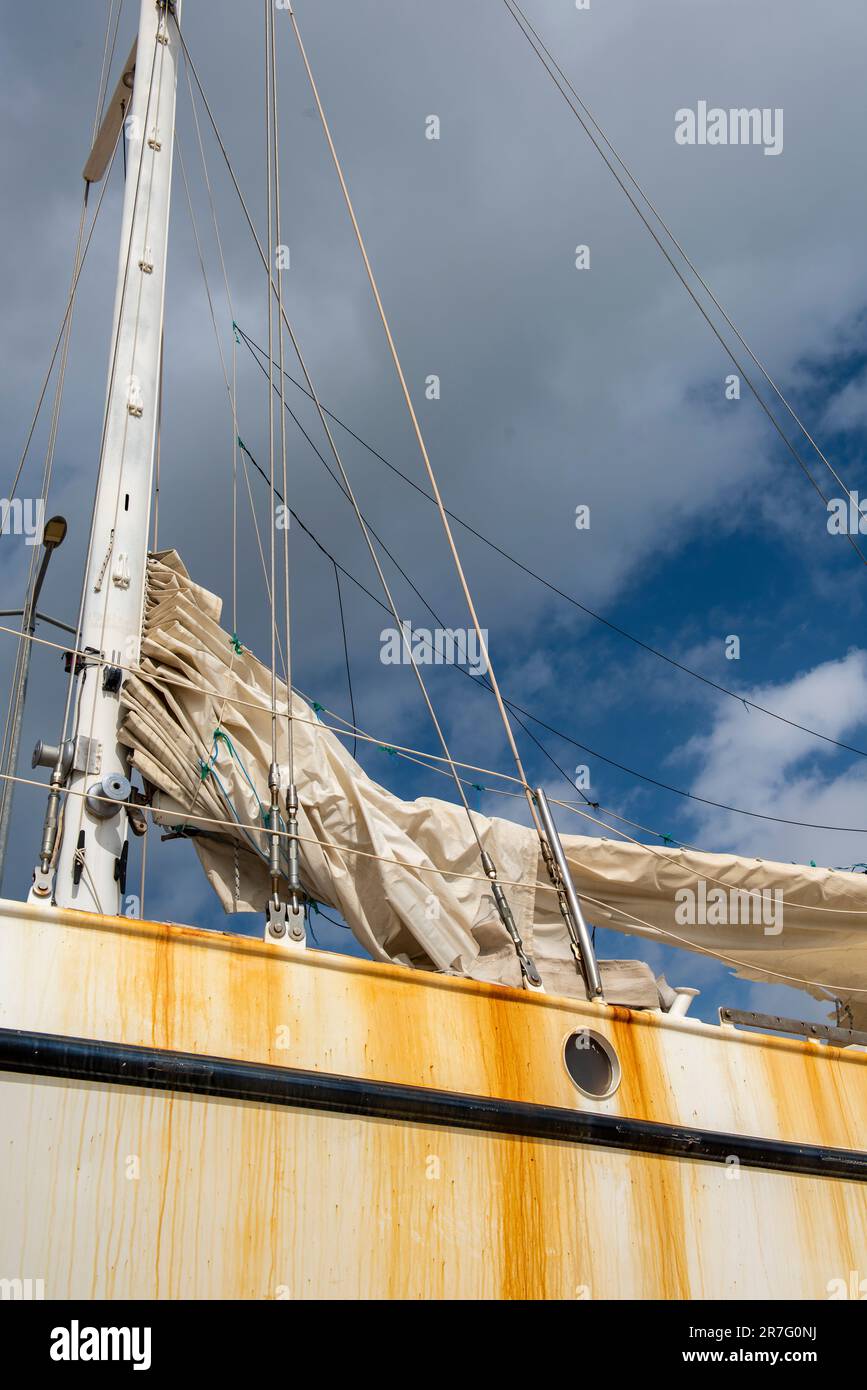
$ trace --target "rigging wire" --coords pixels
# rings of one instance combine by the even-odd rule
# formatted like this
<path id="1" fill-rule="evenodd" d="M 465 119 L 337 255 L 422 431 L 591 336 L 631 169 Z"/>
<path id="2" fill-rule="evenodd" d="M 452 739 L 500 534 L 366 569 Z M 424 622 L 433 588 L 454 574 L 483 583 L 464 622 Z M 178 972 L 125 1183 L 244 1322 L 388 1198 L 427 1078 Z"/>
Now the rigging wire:
<path id="1" fill-rule="evenodd" d="M 281 372 L 281 387 L 283 383 L 283 379 L 282 370 Z M 270 356 L 270 361 L 272 361 L 272 352 L 271 353 L 267 355 Z M 283 413 L 281 413 L 281 423 L 283 423 Z M 270 393 L 270 399 L 272 395 L 272 390 Z M 271 406 L 271 398 L 270 400 L 270 408 Z M 282 333 L 282 326 L 281 328 L 281 335 Z M 281 323 L 282 325 L 282 321 L 281 319 Z M 321 415 L 321 410 L 320 413 Z M 507 719 L 506 722 L 507 724 Z"/>
<path id="2" fill-rule="evenodd" d="M 837 739 L 781 714 L 727 687 L 671 656 L 593 610 L 525 564 L 450 509 L 448 515 L 476 538 L 530 577 L 592 619 L 652 655 L 721 694 L 726 695 L 748 710 L 756 711 L 833 746 L 866 758 L 867 750 Z M 330 418 L 375 457 L 434 506 L 436 500 L 422 487 L 388 460 L 331 411 L 323 407 Z M 257 355 L 266 356 L 266 350 L 248 336 L 240 325 L 235 324 L 237 331 L 260 370 L 266 374 L 266 369 Z M 285 408 L 325 467 L 331 469 L 289 405 Z M 287 372 L 287 379 L 307 396 L 304 386 Z"/>
<path id="3" fill-rule="evenodd" d="M 852 495 L 804 423 L 731 319 L 723 306 L 666 221 L 604 131 L 519 5 L 517 0 L 505 0 L 506 5 L 516 12 L 525 27 L 529 31 L 605 144 L 685 262 L 766 381 L 834 478 L 851 499 Z"/>
<path id="4" fill-rule="evenodd" d="M 273 317 L 272 270 L 274 258 L 272 142 L 272 123 L 275 117 L 272 107 L 272 73 L 269 41 L 273 7 L 272 0 L 264 0 L 264 29 L 266 136 L 267 220 L 267 255 L 266 279 L 269 371 L 268 414 L 270 513 L 269 521 L 271 680 L 271 762 L 268 778 L 270 794 L 269 836 L 270 852 L 271 900 L 275 909 L 280 909 L 279 876 L 279 841 L 276 837 L 279 815 L 278 725 L 277 698 L 276 641 L 277 629 L 275 460 L 274 454 L 273 343 Z M 287 684 L 287 703 L 291 706 L 291 687 Z"/>
<path id="5" fill-rule="evenodd" d="M 113 61 L 121 16 L 123 8 L 123 0 L 119 2 L 109 51 L 109 36 L 114 5 L 114 0 L 109 0 L 109 4 L 107 21 L 95 114 L 92 131 L 91 148 L 95 142 L 104 111 L 104 104 L 107 93 L 109 78 Z"/>
<path id="6" fill-rule="evenodd" d="M 237 538 L 238 534 L 237 469 L 238 428 L 237 415 L 237 338 L 234 309 L 219 226 L 196 105 L 186 55 L 184 55 L 184 68 L 197 143 L 219 257 L 228 311 L 232 327 L 232 350 L 231 371 L 232 377 L 230 395 L 232 407 L 232 632 L 237 634 L 237 593 L 238 561 Z M 219 344 L 219 335 L 214 318 L 214 330 Z M 203 274 L 207 283 L 207 274 L 202 263 Z"/>
<path id="7" fill-rule="evenodd" d="M 278 101 L 278 69 L 276 51 L 273 6 L 270 6 L 270 59 L 272 79 L 273 125 L 273 150 L 275 185 L 275 226 L 277 253 L 276 267 L 278 341 L 279 345 L 279 369 L 281 474 L 283 498 L 288 498 L 286 437 L 286 417 L 283 306 L 283 270 L 284 248 L 282 236 Z M 286 730 L 288 762 L 289 815 L 293 816 L 292 803 L 297 799 L 295 791 L 293 717 L 292 712 L 292 669 L 289 546 L 290 528 L 283 524 L 283 570 L 287 703 L 287 723 Z M 269 265 L 269 293 L 272 270 Z M 294 875 L 291 886 L 295 890 Z"/>
<path id="8" fill-rule="evenodd" d="M 86 241 L 84 237 L 90 192 L 90 181 L 84 181 L 79 222 L 74 249 L 73 268 L 66 309 L 26 443 L 9 497 L 10 505 L 24 464 L 59 347 L 60 359 L 50 420 L 40 495 L 43 507 L 47 506 L 50 493 L 56 444 L 64 391 L 78 281 L 110 178 L 117 147 L 116 140 Z M 16 727 L 26 695 L 28 658 L 24 655 L 31 650 L 21 642 L 17 649 L 0 751 L 0 767 L 14 772 L 17 755 Z M 109 0 L 101 68 L 91 134 L 91 147 L 95 141 L 100 123 L 108 77 L 114 53 L 123 0 L 119 0 L 118 10 L 110 50 L 109 43 L 114 0 Z M 38 566 L 39 555 L 35 546 L 32 550 L 22 618 L 22 634 L 30 611 Z M 0 793 L 0 819 L 11 814 L 10 803 L 14 784 L 4 783 Z"/>
<path id="9" fill-rule="evenodd" d="M 633 913 L 583 892 L 582 900 L 602 908 L 612 917 L 620 917 L 646 928 L 651 935 L 666 938 L 690 949 L 749 971 L 756 971 L 790 983 L 820 988 L 844 996 L 867 994 L 867 988 L 795 976 L 772 970 L 757 961 L 744 961 L 699 945 L 664 928 L 657 927 Z M 322 850 L 329 850 L 387 864 L 406 870 L 490 885 L 489 878 L 431 864 L 406 863 L 388 856 L 299 834 L 292 836 L 285 830 L 277 828 L 273 833 L 288 840 L 293 838 Z M 190 818 L 198 824 L 219 826 L 223 828 L 260 831 L 263 827 L 222 818 L 205 816 L 197 812 Z M 153 809 L 128 802 L 119 802 L 79 789 L 70 788 L 67 794 L 81 798 L 90 795 L 93 800 L 104 801 L 115 808 L 129 807 L 153 815 Z M 539 881 L 522 882 L 500 879 L 502 886 L 546 892 L 556 891 L 552 884 Z M 0 778 L 44 790 L 45 784 L 32 778 L 0 774 Z"/>
<path id="10" fill-rule="evenodd" d="M 356 716 L 353 691 L 347 635 L 340 581 L 340 572 L 336 560 L 332 559 L 336 586 L 345 660 L 348 691 L 353 727 L 356 723 Z M 353 758 L 357 758 L 357 735 L 353 732 L 353 749 L 352 754 Z"/>
<path id="11" fill-rule="evenodd" d="M 416 439 L 455 569 L 476 634 L 483 661 L 517 771 L 525 787 L 529 809 L 541 840 L 546 844 L 532 792 L 524 771 L 521 758 L 473 600 L 413 402 L 354 207 L 301 34 L 294 9 L 290 6 L 288 13 L 299 51 L 309 82 L 325 138 L 332 158 L 398 379 L 408 414 Z"/>
<path id="12" fill-rule="evenodd" d="M 20 642 L 16 652 L 0 752 L 0 768 L 14 772 L 17 761 L 21 711 L 26 699 L 30 648 Z M 56 444 L 67 368 L 73 317 L 71 311 L 65 320 L 61 353 L 52 406 L 40 494 L 42 508 L 46 507 L 50 493 Z M 32 606 L 42 552 L 37 546 L 32 546 L 21 623 L 22 634 L 28 624 L 36 623 L 37 615 Z M 78 228 L 74 249 L 71 296 L 74 300 L 74 290 L 81 261 L 83 239 L 86 222 L 89 184 L 85 182 Z M 0 790 L 0 824 L 11 818 L 11 806 L 14 784 L 5 782 Z"/>
<path id="13" fill-rule="evenodd" d="M 176 139 L 192 228 L 216 345 L 231 410 L 232 436 L 232 582 L 233 639 L 237 637 L 237 549 L 238 527 L 237 490 L 237 463 L 242 442 L 238 434 L 237 409 L 236 329 L 232 299 L 221 238 L 186 58 L 184 66 L 189 92 L 204 180 L 206 185 L 220 261 L 227 304 L 232 323 L 232 379 L 230 384 L 214 308 L 214 304 L 193 205 L 185 172 L 179 138 L 176 131 Z M 262 539 L 245 459 L 242 452 L 241 461 L 269 609 L 272 605 L 272 597 Z M 279 633 L 276 640 L 281 668 L 286 677 L 286 663 Z M 256 467 L 265 482 L 271 484 L 268 475 L 257 463 Z"/>
<path id="14" fill-rule="evenodd" d="M 81 256 L 77 273 L 74 278 L 67 300 L 64 312 L 57 332 L 48 366 L 44 376 L 22 452 L 18 462 L 11 486 L 7 490 L 6 496 L 10 504 L 14 500 L 17 487 L 26 462 L 57 357 L 63 341 L 67 323 L 72 314 L 78 285 L 99 215 L 110 180 L 108 176 L 109 169 L 103 183 Z M 117 150 L 117 142 L 112 155 L 112 164 Z"/>
<path id="15" fill-rule="evenodd" d="M 838 826 L 821 823 L 810 823 L 795 819 L 786 819 L 707 800 L 677 788 L 664 788 L 676 792 L 680 795 L 720 809 L 762 820 L 810 829 L 862 835 L 867 834 L 867 827 Z M 262 709 L 257 703 L 233 697 L 225 697 L 223 693 L 200 686 L 195 686 L 181 679 L 158 677 L 150 673 L 143 672 L 141 668 L 128 665 L 114 661 L 112 664 L 121 670 L 131 674 L 145 676 L 158 685 L 176 685 L 181 688 L 194 689 L 203 694 L 208 694 L 219 699 L 225 698 L 227 703 L 240 708 Z M 108 664 L 102 659 L 97 660 L 93 655 L 77 647 L 70 647 L 35 635 L 23 634 L 18 630 L 0 624 L 0 633 L 41 645 L 73 656 L 86 657 L 95 665 Z M 386 608 L 383 603 L 342 567 L 340 571 L 348 576 L 364 592 L 381 607 Z M 477 768 L 489 775 L 513 781 L 518 785 L 522 785 L 518 779 L 493 769 Z M 670 840 L 673 838 L 639 825 L 638 827 L 664 840 Z M 474 766 L 452 758 L 444 760 L 450 765 L 468 767 Z M 575 742 L 566 735 L 545 725 L 556 736 L 570 742 Z M 510 706 L 538 722 L 529 712 L 510 702 Z M 417 752 L 428 759 L 437 756 L 422 750 L 409 750 Z M 607 814 L 616 815 L 603 806 L 598 807 Z M 372 740 L 384 747 L 393 746 L 383 744 L 379 739 Z M 615 817 L 633 825 L 623 817 Z M 301 721 L 301 716 L 295 715 L 296 720 Z M 328 559 L 334 559 L 327 551 Z M 340 730 L 331 730 L 337 733 L 344 732 Z M 588 803 L 596 807 L 598 803 Z M 317 540 L 317 545 L 324 550 Z M 691 848 L 688 844 L 684 848 Z"/>
<path id="16" fill-rule="evenodd" d="M 504 0 L 507 9 L 608 168 L 633 208 L 728 356 L 749 388 L 751 393 L 781 439 L 827 508 L 830 502 L 745 369 L 648 220 L 586 122 L 579 107 L 573 101 L 565 83 L 546 59 L 547 50 L 533 40 L 535 32 L 518 9 L 515 0 Z M 846 532 L 846 538 L 863 563 L 867 566 L 867 558 L 852 535 Z M 818 451 L 821 458 L 851 500 L 853 496 L 822 453 Z"/>
<path id="17" fill-rule="evenodd" d="M 426 684 L 405 635 L 402 623 L 378 555 L 360 509 L 327 418 L 322 408 L 296 334 L 283 306 L 282 316 L 309 391 L 316 408 L 331 451 L 357 519 L 397 628 L 405 643 L 409 659 L 425 704 L 446 758 L 451 762 L 451 755 L 448 744 L 428 693 Z M 272 291 L 271 266 L 262 247 L 232 164 L 176 16 L 173 17 L 176 29 L 203 104 L 256 247 L 268 275 Z M 484 853 L 470 806 L 459 778 L 455 772 L 454 781 L 472 832 L 481 853 Z"/>
<path id="18" fill-rule="evenodd" d="M 543 720 L 513 700 L 506 698 L 507 706 L 514 717 L 523 716 L 563 741 L 628 775 L 663 790 L 714 808 L 760 820 L 811 829 L 830 830 L 841 833 L 867 833 L 864 828 L 836 826 L 804 822 L 796 819 L 784 818 L 749 810 L 726 803 L 721 803 L 667 783 L 631 768 L 580 742 L 570 735 Z M 335 558 L 310 530 L 294 510 L 290 508 L 290 514 L 317 546 L 368 598 L 387 611 L 385 604 Z M 489 690 L 484 677 L 477 679 L 460 665 L 453 668 L 477 685 Z M 267 483 L 267 476 L 242 441 L 241 448 Z M 421 594 L 415 590 L 439 627 L 443 626 L 442 621 Z M 653 831 L 663 841 L 672 837 Z M 435 654 L 440 650 L 435 644 L 430 644 Z"/>

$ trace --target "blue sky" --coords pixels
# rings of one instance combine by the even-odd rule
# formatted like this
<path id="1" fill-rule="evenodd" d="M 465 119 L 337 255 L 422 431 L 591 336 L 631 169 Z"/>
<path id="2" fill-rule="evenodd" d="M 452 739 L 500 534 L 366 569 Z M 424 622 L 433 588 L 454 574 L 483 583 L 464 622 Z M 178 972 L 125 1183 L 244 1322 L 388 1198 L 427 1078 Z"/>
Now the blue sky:
<path id="1" fill-rule="evenodd" d="M 729 363 L 500 5 L 413 7 L 386 0 L 298 8 L 447 505 L 508 551 L 608 619 L 723 685 L 847 743 L 867 748 L 867 657 L 862 636 L 864 565 L 842 538 L 828 535 L 825 508 L 750 396 L 725 400 Z M 850 489 L 867 488 L 861 459 L 867 432 L 862 54 L 867 17 L 840 0 L 818 8 L 806 0 L 733 1 L 722 18 L 712 3 L 599 6 L 579 15 L 554 0 L 526 8 Z M 784 727 L 705 687 L 579 613 L 458 528 L 456 533 L 504 691 L 549 724 L 648 777 L 768 816 L 867 829 L 863 759 Z M 7 211 L 9 252 L 3 272 L 7 322 L 1 401 L 10 455 L 19 451 L 64 296 L 104 20 L 98 5 L 77 26 L 63 13 L 46 36 L 22 7 L 3 4 L 9 35 L 1 96 L 14 137 L 2 157 L 19 196 Z M 324 401 L 385 456 L 420 482 L 423 475 L 302 76 L 287 40 L 281 51 L 290 301 Z M 200 582 L 228 594 L 230 424 L 182 187 L 175 185 L 169 277 L 161 530 Z M 46 606 L 71 619 L 98 436 L 119 208 L 117 184 L 107 198 L 78 309 L 52 501 L 71 519 L 70 539 L 53 568 Z M 589 764 L 592 798 L 657 832 L 712 849 L 838 867 L 867 860 L 867 834 L 806 830 L 714 809 L 636 779 L 534 728 L 565 771 Z M 190 5 L 184 28 L 256 217 L 262 222 L 260 32 L 230 4 L 213 4 L 206 18 Z M 449 626 L 467 622 L 432 508 L 342 434 L 348 467 L 373 524 Z M 347 581 L 344 593 L 358 722 L 381 739 L 434 749 L 410 671 L 379 663 L 384 614 Z M 296 684 L 329 707 L 349 714 L 332 567 L 299 532 L 292 532 Z M 673 139 L 675 110 L 702 100 L 785 109 L 785 150 L 774 159 L 755 148 L 680 148 Z M 376 582 L 345 505 L 307 444 L 291 436 L 293 506 L 368 588 Z M 703 988 L 695 1011 L 710 1019 L 720 1003 L 819 1017 L 824 1011 L 801 993 L 740 982 L 704 957 L 655 948 L 651 962 L 674 982 Z M 454 670 L 434 670 L 430 681 L 456 757 L 511 771 L 491 698 Z M 227 926 L 186 846 L 171 843 L 150 856 L 147 914 Z M 255 340 L 264 341 L 264 286 L 212 143 L 208 147 L 237 319 Z M 242 521 L 238 632 L 255 651 L 267 652 L 267 617 L 251 529 Z M 178 122 L 225 348 L 232 341 L 184 90 Z M 54 654 L 36 658 L 24 748 L 55 733 L 62 693 Z M 239 431 L 262 464 L 268 453 L 262 376 L 239 348 Z M 41 796 L 22 788 L 6 892 L 26 891 L 41 815 Z M 443 781 L 373 750 L 360 754 L 364 767 L 405 796 L 443 794 Z M 557 772 L 518 731 L 530 778 L 569 798 Z M 6 547 L 0 569 L 11 603 L 27 557 Z M 797 446 L 830 497 L 841 490 L 803 439 Z M 649 954 L 646 945 L 601 933 L 602 954 Z M 402 613 L 424 625 L 423 607 L 395 575 Z M 63 122 L 40 117 L 40 92 L 50 82 Z M 353 950 L 348 934 L 318 923 L 321 944 Z M 591 246 L 591 270 L 574 269 L 576 244 Z M 429 113 L 441 115 L 441 140 L 423 138 Z M 575 506 L 590 506 L 590 530 L 575 531 Z M 441 399 L 424 399 L 428 374 L 441 376 Z M 292 405 L 319 442 L 307 402 Z M 740 659 L 725 659 L 728 636 L 740 638 Z M 46 436 L 38 431 L 31 466 L 34 478 Z M 482 796 L 485 813 L 504 814 L 498 798 Z"/>

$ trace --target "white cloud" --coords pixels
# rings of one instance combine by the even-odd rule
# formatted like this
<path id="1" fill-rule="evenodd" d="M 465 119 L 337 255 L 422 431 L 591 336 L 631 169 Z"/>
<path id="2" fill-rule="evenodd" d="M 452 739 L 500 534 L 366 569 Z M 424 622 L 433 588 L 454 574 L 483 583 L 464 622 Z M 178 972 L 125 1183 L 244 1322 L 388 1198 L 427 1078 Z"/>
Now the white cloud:
<path id="1" fill-rule="evenodd" d="M 682 755 L 699 759 L 700 769 L 689 787 L 694 795 L 784 819 L 827 825 L 867 828 L 867 761 L 753 710 L 728 701 L 719 703 L 709 735 L 693 737 L 685 746 Z M 761 686 L 745 692 L 746 698 L 840 741 L 863 747 L 863 728 L 867 719 L 867 652 L 855 648 L 842 659 L 821 664 L 783 684 Z M 867 834 L 840 833 L 752 819 L 708 806 L 696 810 L 696 836 L 706 847 L 783 860 L 841 866 L 867 859 Z"/>

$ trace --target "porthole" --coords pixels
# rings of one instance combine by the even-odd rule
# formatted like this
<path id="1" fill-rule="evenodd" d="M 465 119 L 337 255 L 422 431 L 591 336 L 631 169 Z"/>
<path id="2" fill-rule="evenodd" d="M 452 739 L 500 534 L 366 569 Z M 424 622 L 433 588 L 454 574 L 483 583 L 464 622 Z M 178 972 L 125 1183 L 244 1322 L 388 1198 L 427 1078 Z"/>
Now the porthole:
<path id="1" fill-rule="evenodd" d="M 583 1095 L 595 1099 L 606 1099 L 615 1093 L 621 1081 L 621 1068 L 617 1054 L 605 1038 L 589 1029 L 582 1029 L 569 1035 L 564 1046 L 564 1062 L 570 1078 L 575 1086 Z"/>

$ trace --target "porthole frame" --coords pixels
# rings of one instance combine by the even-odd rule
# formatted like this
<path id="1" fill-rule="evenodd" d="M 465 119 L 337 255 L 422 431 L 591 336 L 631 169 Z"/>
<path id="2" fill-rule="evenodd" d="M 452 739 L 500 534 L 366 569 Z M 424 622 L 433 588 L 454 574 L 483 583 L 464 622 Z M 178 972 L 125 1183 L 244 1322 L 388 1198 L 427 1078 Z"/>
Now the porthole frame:
<path id="1" fill-rule="evenodd" d="M 622 1066 L 616 1050 L 612 1044 L 604 1035 L 589 1027 L 585 1026 L 571 1029 L 564 1039 L 561 1054 L 565 1071 L 570 1082 L 579 1094 L 592 1101 L 604 1101 L 614 1096 L 622 1083 Z M 581 1034 L 586 1035 L 603 1050 L 611 1066 L 611 1081 L 606 1091 L 598 1093 L 588 1090 L 577 1081 L 570 1070 L 567 1058 L 567 1049 L 572 1039 Z"/>

